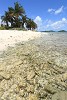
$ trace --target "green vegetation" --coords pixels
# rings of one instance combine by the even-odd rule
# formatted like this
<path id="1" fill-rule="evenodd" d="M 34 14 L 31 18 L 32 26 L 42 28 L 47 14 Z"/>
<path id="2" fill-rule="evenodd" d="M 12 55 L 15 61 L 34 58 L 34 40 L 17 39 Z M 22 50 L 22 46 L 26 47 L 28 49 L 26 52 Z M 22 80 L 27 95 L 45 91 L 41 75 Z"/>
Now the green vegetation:
<path id="1" fill-rule="evenodd" d="M 1 25 L 0 30 L 5 30 L 6 29 L 3 25 L 2 27 Z"/>
<path id="2" fill-rule="evenodd" d="M 60 32 L 67 32 L 66 30 L 59 30 L 61 31 L 57 31 Z"/>
<path id="3" fill-rule="evenodd" d="M 37 24 L 31 19 L 27 17 L 24 9 L 18 2 L 15 2 L 14 5 L 14 7 L 8 7 L 8 11 L 5 11 L 5 12 L 4 16 L 1 16 L 2 22 L 3 23 L 4 21 L 5 25 L 3 24 L 0 25 L 3 27 L 5 26 L 6 29 L 13 28 L 20 28 L 25 29 L 24 25 L 25 23 L 26 29 L 33 30 L 37 28 Z"/>
<path id="4" fill-rule="evenodd" d="M 56 32 L 52 30 L 47 30 L 45 31 L 40 31 L 43 32 Z"/>
<path id="5" fill-rule="evenodd" d="M 43 32 L 67 32 L 66 30 L 55 31 L 53 30 L 48 30 L 46 31 L 40 31 Z"/>

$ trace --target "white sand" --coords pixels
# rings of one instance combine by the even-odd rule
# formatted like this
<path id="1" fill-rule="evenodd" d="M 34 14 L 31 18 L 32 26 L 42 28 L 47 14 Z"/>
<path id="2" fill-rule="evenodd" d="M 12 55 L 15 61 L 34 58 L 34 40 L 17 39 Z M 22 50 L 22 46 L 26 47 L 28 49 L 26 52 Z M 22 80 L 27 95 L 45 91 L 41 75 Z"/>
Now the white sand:
<path id="1" fill-rule="evenodd" d="M 37 38 L 41 36 L 41 33 L 39 32 L 25 31 L 9 30 L 0 30 L 0 51 L 7 50 L 5 49 L 9 46 L 13 46 L 17 43 L 24 41 L 26 41 Z"/>

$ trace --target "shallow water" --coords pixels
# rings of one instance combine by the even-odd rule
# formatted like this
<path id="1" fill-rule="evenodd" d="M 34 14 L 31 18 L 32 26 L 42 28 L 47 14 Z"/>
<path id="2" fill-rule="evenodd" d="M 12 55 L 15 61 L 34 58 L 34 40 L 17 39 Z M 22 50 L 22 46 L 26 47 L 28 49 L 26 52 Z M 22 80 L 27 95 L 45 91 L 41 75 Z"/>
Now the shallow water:
<path id="1" fill-rule="evenodd" d="M 30 42 L 36 45 L 39 49 L 45 56 L 46 61 L 47 59 L 53 62 L 58 66 L 64 67 L 67 71 L 67 33 L 55 32 L 51 32 L 53 33 L 43 34 L 42 32 L 42 37 L 34 41 L 34 40 Z"/>
<path id="2" fill-rule="evenodd" d="M 58 50 L 58 53 L 60 49 L 62 53 L 62 51 L 63 51 L 67 53 L 67 32 L 51 32 L 46 34 L 42 33 L 40 34 L 42 34 L 41 38 L 38 38 L 38 39 L 34 41 L 35 40 L 31 41 L 36 45 L 40 45 L 41 48 L 45 48 L 43 47 L 50 48 L 56 48 L 54 49 Z"/>
<path id="3" fill-rule="evenodd" d="M 12 97 L 12 100 L 17 100 L 16 97 L 20 98 L 20 99 L 29 100 L 27 99 L 31 100 L 30 98 L 32 97 L 32 100 L 38 99 L 36 100 L 67 100 L 66 94 L 67 92 L 67 34 L 53 33 L 49 33 L 47 34 L 42 34 L 41 38 L 40 38 L 23 43 L 18 44 L 14 47 L 10 47 L 5 51 L 3 53 L 0 58 L 0 91 L 0 100 L 4 99 L 2 100 L 11 100 Z M 59 97 L 61 98 L 56 98 Z M 21 91 L 22 89 L 23 91 Z M 22 96 L 21 93 L 22 92 Z M 21 98 L 19 97 L 21 96 Z M 11 92 L 12 91 L 14 92 Z"/>
<path id="4" fill-rule="evenodd" d="M 47 44 L 60 46 L 63 45 L 61 46 L 66 46 L 67 48 L 67 33 L 57 32 L 53 32 L 51 34 L 51 32 L 46 34 L 42 33 L 41 32 L 42 36 L 39 41 L 42 41 L 38 43 L 46 43 Z"/>

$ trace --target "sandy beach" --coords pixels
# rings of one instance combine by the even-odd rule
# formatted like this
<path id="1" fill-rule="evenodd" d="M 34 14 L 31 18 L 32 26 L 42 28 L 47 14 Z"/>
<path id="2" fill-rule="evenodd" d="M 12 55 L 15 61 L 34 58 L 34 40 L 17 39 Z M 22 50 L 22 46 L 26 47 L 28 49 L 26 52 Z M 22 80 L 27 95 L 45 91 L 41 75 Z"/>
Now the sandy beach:
<path id="1" fill-rule="evenodd" d="M 5 49 L 9 46 L 13 46 L 17 43 L 24 41 L 29 41 L 29 40 L 37 38 L 41 36 L 41 33 L 39 32 L 28 31 L 24 31 L 10 30 L 0 30 L 0 51 L 7 50 Z"/>

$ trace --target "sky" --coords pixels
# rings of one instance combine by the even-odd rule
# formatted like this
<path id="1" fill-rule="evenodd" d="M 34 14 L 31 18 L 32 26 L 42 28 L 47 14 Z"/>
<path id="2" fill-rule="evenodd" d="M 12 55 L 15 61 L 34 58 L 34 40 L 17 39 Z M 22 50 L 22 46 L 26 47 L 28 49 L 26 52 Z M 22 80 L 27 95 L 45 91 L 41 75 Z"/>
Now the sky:
<path id="1" fill-rule="evenodd" d="M 26 15 L 30 18 L 31 18 L 36 22 L 38 27 L 37 29 L 38 31 L 53 30 L 67 30 L 67 0 L 1 0 L 0 3 L 0 16 L 4 15 L 4 12 L 8 10 L 8 7 L 12 7 L 14 6 L 14 2 L 18 1 L 24 8 L 26 12 Z M 0 21 L 1 23 L 1 18 Z"/>

